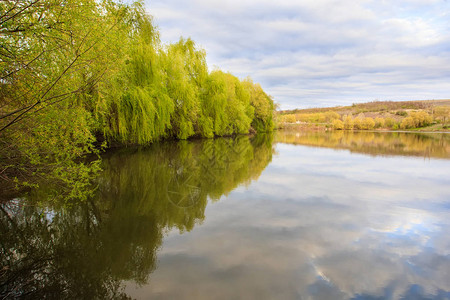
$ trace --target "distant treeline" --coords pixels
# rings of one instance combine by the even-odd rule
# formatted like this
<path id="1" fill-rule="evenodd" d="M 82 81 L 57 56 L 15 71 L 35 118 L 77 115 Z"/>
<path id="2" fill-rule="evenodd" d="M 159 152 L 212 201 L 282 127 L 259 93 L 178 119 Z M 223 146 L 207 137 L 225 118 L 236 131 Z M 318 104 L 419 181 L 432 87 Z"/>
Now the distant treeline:
<path id="1" fill-rule="evenodd" d="M 300 109 L 286 110 L 278 111 L 282 115 L 288 114 L 307 113 L 323 113 L 329 111 L 339 112 L 342 111 L 351 110 L 355 113 L 360 113 L 378 111 L 388 111 L 406 109 L 425 110 L 437 106 L 450 106 L 450 99 L 448 100 L 426 100 L 404 101 L 372 101 L 364 103 L 354 103 L 350 106 L 340 106 L 330 107 L 312 108 Z"/>
<path id="2" fill-rule="evenodd" d="M 359 104 L 355 104 L 351 106 L 284 111 L 279 112 L 280 126 L 296 123 L 317 124 L 330 128 L 341 130 L 368 130 L 381 128 L 382 129 L 408 129 L 419 128 L 429 126 L 435 124 L 433 130 L 447 130 L 447 123 L 450 118 L 450 101 L 444 100 L 433 100 L 431 101 L 407 101 L 403 102 L 383 101 L 377 101 Z"/>
<path id="3" fill-rule="evenodd" d="M 181 39 L 176 43 L 164 45 L 160 42 L 159 33 L 141 2 L 130 4 L 109 0 L 26 0 L 22 1 L 1 1 L 0 6 L 0 63 L 0 175 L 4 181 L 33 183 L 32 177 L 54 175 L 69 185 L 88 185 L 87 180 L 98 167 L 99 161 L 87 164 L 74 161 L 82 155 L 97 152 L 100 144 L 145 144 L 167 138 L 186 139 L 193 136 L 208 137 L 269 131 L 273 129 L 274 102 L 261 87 L 249 78 L 241 80 L 231 74 L 216 70 L 209 72 L 204 50 L 198 48 L 191 39 Z"/>

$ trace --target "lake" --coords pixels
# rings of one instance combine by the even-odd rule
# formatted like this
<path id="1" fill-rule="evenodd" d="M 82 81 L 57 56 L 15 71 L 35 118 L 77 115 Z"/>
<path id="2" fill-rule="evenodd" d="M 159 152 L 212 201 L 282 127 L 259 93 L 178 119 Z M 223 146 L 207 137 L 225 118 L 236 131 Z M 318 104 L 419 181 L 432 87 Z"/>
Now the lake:
<path id="1" fill-rule="evenodd" d="M 103 174 L 98 180 L 98 190 L 95 196 L 79 205 L 48 204 L 37 196 L 16 199 L 1 205 L 1 248 L 0 297 L 50 298 L 183 299 L 450 299 L 450 134 L 382 132 L 310 132 L 280 131 L 273 135 L 157 143 L 149 147 L 110 151 L 104 155 Z"/>

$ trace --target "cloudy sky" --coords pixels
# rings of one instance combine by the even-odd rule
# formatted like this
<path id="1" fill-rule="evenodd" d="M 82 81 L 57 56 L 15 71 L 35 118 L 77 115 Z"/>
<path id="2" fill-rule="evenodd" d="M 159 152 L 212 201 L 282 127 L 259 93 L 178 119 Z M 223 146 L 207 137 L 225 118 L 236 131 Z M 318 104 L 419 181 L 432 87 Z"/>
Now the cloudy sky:
<path id="1" fill-rule="evenodd" d="M 262 85 L 266 92 L 273 96 L 283 109 L 331 106 L 378 100 L 450 99 L 450 0 L 285 0 L 229 0 L 225 1 L 211 0 L 145 0 L 147 10 L 153 17 L 160 30 L 162 42 L 175 42 L 180 36 L 190 37 L 207 52 L 207 61 L 210 69 L 216 67 L 242 78 L 249 76 Z"/>

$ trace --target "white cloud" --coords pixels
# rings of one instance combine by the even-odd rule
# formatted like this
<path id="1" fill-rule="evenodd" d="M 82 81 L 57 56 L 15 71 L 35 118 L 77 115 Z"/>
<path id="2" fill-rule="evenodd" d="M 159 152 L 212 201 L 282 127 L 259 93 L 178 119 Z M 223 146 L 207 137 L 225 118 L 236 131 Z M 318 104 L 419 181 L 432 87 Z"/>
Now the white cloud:
<path id="1" fill-rule="evenodd" d="M 221 1 L 197 0 L 188 2 L 177 0 L 148 0 L 146 4 L 149 13 L 153 15 L 160 29 L 162 40 L 166 42 L 176 41 L 180 36 L 191 37 L 207 51 L 207 60 L 210 67 L 217 66 L 240 77 L 250 76 L 280 103 L 282 108 L 304 107 L 347 104 L 363 101 L 391 99 L 437 99 L 450 97 L 450 72 L 447 67 L 450 63 L 450 26 L 449 22 L 450 2 L 443 0 L 378 1 L 372 0 L 357 1 L 315 0 L 301 1 L 287 0 L 281 1 L 259 0 Z"/>

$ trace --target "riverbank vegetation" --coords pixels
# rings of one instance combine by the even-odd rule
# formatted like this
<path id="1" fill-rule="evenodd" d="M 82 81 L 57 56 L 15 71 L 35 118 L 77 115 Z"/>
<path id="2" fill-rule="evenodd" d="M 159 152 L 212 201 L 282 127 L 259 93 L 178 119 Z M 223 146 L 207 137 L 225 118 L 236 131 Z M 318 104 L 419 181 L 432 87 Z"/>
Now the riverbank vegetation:
<path id="1" fill-rule="evenodd" d="M 318 130 L 323 130 L 328 128 L 338 130 L 416 130 L 439 131 L 446 131 L 450 130 L 448 121 L 450 117 L 450 100 L 433 100 L 431 101 L 406 101 L 402 102 L 386 101 L 377 101 L 342 107 L 320 108 L 299 110 L 281 111 L 279 117 L 281 127 L 289 126 L 293 124 L 302 124 L 304 128 L 312 128 Z"/>
<path id="2" fill-rule="evenodd" d="M 177 43 L 163 45 L 151 16 L 146 13 L 142 1 L 129 4 L 107 0 L 28 0 L 24 1 L 4 1 L 0 3 L 1 44 L 0 51 L 0 180 L 10 186 L 37 186 L 41 180 L 54 181 L 60 194 L 67 198 L 83 198 L 91 178 L 99 171 L 99 159 L 83 162 L 79 159 L 87 154 L 98 154 L 100 149 L 113 145 L 143 145 L 163 139 L 222 136 L 247 133 L 251 131 L 272 131 L 274 103 L 261 87 L 249 78 L 241 80 L 231 74 L 219 70 L 209 71 L 204 50 L 197 47 L 193 40 L 181 38 Z"/>

